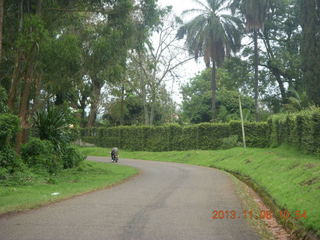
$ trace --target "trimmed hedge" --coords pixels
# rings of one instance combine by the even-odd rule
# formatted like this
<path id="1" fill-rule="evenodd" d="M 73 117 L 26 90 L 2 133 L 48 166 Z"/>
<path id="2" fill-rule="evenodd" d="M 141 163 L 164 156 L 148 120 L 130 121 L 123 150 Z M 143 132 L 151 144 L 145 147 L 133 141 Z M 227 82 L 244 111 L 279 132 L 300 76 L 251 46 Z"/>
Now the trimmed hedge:
<path id="1" fill-rule="evenodd" d="M 222 147 L 225 138 L 236 135 L 240 141 L 242 139 L 241 126 L 240 122 L 235 121 L 230 123 L 206 123 L 184 127 L 179 125 L 168 125 L 155 127 L 149 126 L 129 126 L 109 128 L 102 128 L 82 129 L 81 132 L 82 140 L 86 142 L 94 144 L 101 147 L 106 147 L 110 148 L 116 146 L 120 148 L 135 151 L 168 151 L 195 150 L 199 149 L 203 150 L 218 149 Z M 253 123 L 245 123 L 247 139 L 247 145 L 250 147 L 266 147 L 268 144 L 268 130 L 267 123 Z"/>
<path id="2" fill-rule="evenodd" d="M 227 138 L 233 137 L 234 138 L 238 137 L 238 141 L 242 142 L 241 121 L 233 121 L 229 123 L 205 123 L 191 126 L 169 125 L 157 127 L 145 126 L 132 126 L 109 128 L 104 128 L 82 129 L 81 132 L 82 139 L 86 142 L 94 144 L 98 146 L 110 148 L 116 146 L 125 149 L 135 151 L 165 151 L 202 150 L 218 149 L 223 147 Z M 313 108 L 313 109 L 291 114 L 281 114 L 272 116 L 267 122 L 246 122 L 245 125 L 247 147 L 276 147 L 283 144 L 287 144 L 292 146 L 307 153 L 315 153 L 320 155 L 320 108 Z"/>
<path id="3" fill-rule="evenodd" d="M 285 114 L 273 116 L 268 122 L 270 133 L 270 142 L 272 147 L 276 147 L 282 144 L 287 144 L 291 145 L 300 150 L 307 153 L 313 153 L 320 154 L 320 108 L 315 108 L 311 110 L 308 110 L 293 114 Z"/>

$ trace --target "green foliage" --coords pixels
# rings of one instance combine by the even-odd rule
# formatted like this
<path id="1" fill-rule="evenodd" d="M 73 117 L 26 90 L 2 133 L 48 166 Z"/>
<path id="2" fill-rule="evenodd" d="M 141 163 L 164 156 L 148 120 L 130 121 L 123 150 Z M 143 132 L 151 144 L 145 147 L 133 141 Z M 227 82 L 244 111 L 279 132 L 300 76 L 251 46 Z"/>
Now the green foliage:
<path id="1" fill-rule="evenodd" d="M 14 150 L 8 145 L 3 145 L 5 146 L 0 146 L 0 169 L 2 169 L 0 172 L 0 178 L 6 177 L 8 175 L 6 174 L 11 174 L 20 169 L 21 166 L 22 168 L 22 164 L 21 160 Z"/>
<path id="2" fill-rule="evenodd" d="M 62 158 L 63 164 L 64 169 L 78 167 L 81 162 L 85 160 L 85 157 L 75 148 L 71 146 L 68 146 L 64 149 Z"/>
<path id="3" fill-rule="evenodd" d="M 239 93 L 236 91 L 230 91 L 223 89 L 221 89 L 218 93 L 217 97 L 218 103 L 218 120 L 225 122 L 228 122 L 232 120 L 240 120 L 239 98 Z M 254 121 L 254 99 L 248 96 L 241 96 L 242 107 L 243 111 L 244 119 L 246 121 Z"/>
<path id="4" fill-rule="evenodd" d="M 0 114 L 5 113 L 9 112 L 8 111 L 7 102 L 7 94 L 5 89 L 0 86 Z"/>
<path id="5" fill-rule="evenodd" d="M 268 124 L 264 122 L 246 122 L 245 125 L 246 143 L 248 147 L 267 147 L 269 144 L 269 135 Z M 231 123 L 230 121 L 231 134 L 239 136 L 239 139 L 242 139 L 242 131 L 241 122 L 239 121 L 232 121 Z"/>
<path id="6" fill-rule="evenodd" d="M 271 118 L 268 122 L 270 130 L 270 144 L 274 147 L 279 146 L 282 144 L 288 144 L 293 146 L 302 151 L 309 153 L 314 153 L 319 154 L 320 152 L 319 136 L 320 130 L 320 108 L 311 108 L 311 109 L 292 114 L 286 114 L 276 115 Z"/>
<path id="7" fill-rule="evenodd" d="M 60 156 L 55 151 L 53 143 L 49 141 L 45 140 L 41 140 L 37 138 L 32 138 L 29 142 L 22 146 L 22 151 L 21 155 L 24 162 L 31 168 L 41 168 L 45 169 L 50 173 L 55 173 L 61 169 L 62 167 L 62 161 Z"/>
<path id="8" fill-rule="evenodd" d="M 47 140 L 41 140 L 37 138 L 32 138 L 29 142 L 23 145 L 21 155 L 24 162 L 31 168 L 39 168 L 46 169 L 50 173 L 56 173 L 63 168 L 65 169 L 77 167 L 84 160 L 84 156 L 78 152 L 75 148 L 69 145 L 64 146 L 63 148 L 58 151 L 54 146 L 52 142 Z"/>
<path id="9" fill-rule="evenodd" d="M 211 105 L 211 97 L 210 76 L 211 72 L 209 70 L 205 70 L 191 80 L 191 82 L 182 87 L 183 102 L 182 105 L 183 110 L 182 117 L 184 121 L 194 123 L 209 122 L 211 119 L 210 113 Z M 217 113 L 216 120 L 223 122 L 228 122 L 232 120 L 240 120 L 239 101 L 239 96 L 238 89 L 220 88 L 217 92 Z M 246 121 L 254 120 L 254 114 L 255 110 L 254 105 L 254 101 L 252 97 L 246 96 L 242 96 L 242 101 L 244 116 Z"/>
<path id="10" fill-rule="evenodd" d="M 64 109 L 60 107 L 52 107 L 45 110 L 36 113 L 34 119 L 34 126 L 37 135 L 40 139 L 44 140 L 48 140 L 52 142 L 57 150 L 61 149 L 66 145 L 70 143 L 77 135 L 77 130 L 74 125 L 71 129 L 72 121 L 73 121 L 69 111 Z"/>
<path id="11" fill-rule="evenodd" d="M 240 145 L 239 140 L 239 136 L 235 135 L 231 135 L 231 136 L 222 139 L 222 144 L 220 148 L 223 149 L 230 149 L 236 147 L 238 147 Z"/>
<path id="12" fill-rule="evenodd" d="M 10 114 L 6 114 L 0 114 L 0 145 L 8 144 L 11 139 L 13 138 L 18 131 L 19 129 L 19 119 L 17 116 Z"/>
<path id="13" fill-rule="evenodd" d="M 211 103 L 210 80 L 211 72 L 208 68 L 208 70 L 203 71 L 192 79 L 190 83 L 187 84 L 182 87 L 182 94 L 183 98 L 182 107 L 183 111 L 182 114 L 183 120 L 189 122 L 194 123 L 209 122 L 211 119 L 210 111 L 211 107 Z"/>
<path id="14" fill-rule="evenodd" d="M 237 92 L 240 88 L 242 93 L 248 94 L 252 93 L 253 87 L 253 80 L 250 74 L 250 66 L 249 62 L 245 61 L 238 57 L 228 57 L 224 62 L 222 66 L 217 69 L 217 80 L 219 88 L 223 88 L 231 91 L 235 91 Z"/>
<path id="15" fill-rule="evenodd" d="M 229 124 L 213 124 L 205 123 L 203 124 L 199 124 L 198 127 L 198 148 L 202 150 L 217 149 L 221 146 L 222 142 L 222 139 L 229 136 L 230 132 Z"/>
<path id="16" fill-rule="evenodd" d="M 86 142 L 94 144 L 98 146 L 111 148 L 116 146 L 123 149 L 135 151 L 162 151 L 185 150 L 192 150 L 199 149 L 203 150 L 218 149 L 224 144 L 223 139 L 227 138 L 231 136 L 236 136 L 240 139 L 242 136 L 240 122 L 232 122 L 230 123 L 206 123 L 184 127 L 177 125 L 166 125 L 157 127 L 145 126 L 140 126 L 104 128 L 82 129 L 81 132 L 82 140 Z M 262 123 L 246 122 L 245 126 L 247 133 L 247 142 L 249 147 L 266 147 L 268 144 L 268 127 L 267 123 Z"/>
<path id="17" fill-rule="evenodd" d="M 34 47 L 39 46 L 40 42 L 45 38 L 48 37 L 48 33 L 46 29 L 45 28 L 43 20 L 38 16 L 34 15 L 26 15 L 24 18 L 24 25 L 22 30 L 19 34 L 16 44 L 16 47 L 25 53 L 28 54 Z"/>

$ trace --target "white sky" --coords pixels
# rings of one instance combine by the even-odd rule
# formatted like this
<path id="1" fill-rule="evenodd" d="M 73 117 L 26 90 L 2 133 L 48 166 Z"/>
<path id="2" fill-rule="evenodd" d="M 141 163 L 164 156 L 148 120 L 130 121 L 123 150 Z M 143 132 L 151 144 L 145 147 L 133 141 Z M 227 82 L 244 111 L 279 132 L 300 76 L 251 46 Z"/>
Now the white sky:
<path id="1" fill-rule="evenodd" d="M 189 79 L 195 76 L 196 74 L 205 69 L 205 65 L 201 58 L 199 59 L 197 64 L 194 60 L 192 60 L 180 67 L 178 71 L 181 76 L 180 83 L 174 83 L 174 92 L 173 97 L 174 101 L 178 103 L 179 105 L 182 101 L 182 97 L 180 93 L 180 85 L 189 81 Z M 198 6 L 193 0 L 158 0 L 158 4 L 163 7 L 168 6 L 172 6 L 173 8 L 173 13 L 176 15 L 181 17 L 182 11 L 194 8 L 199 8 L 199 4 Z M 168 90 L 172 91 L 172 83 L 168 83 Z"/>

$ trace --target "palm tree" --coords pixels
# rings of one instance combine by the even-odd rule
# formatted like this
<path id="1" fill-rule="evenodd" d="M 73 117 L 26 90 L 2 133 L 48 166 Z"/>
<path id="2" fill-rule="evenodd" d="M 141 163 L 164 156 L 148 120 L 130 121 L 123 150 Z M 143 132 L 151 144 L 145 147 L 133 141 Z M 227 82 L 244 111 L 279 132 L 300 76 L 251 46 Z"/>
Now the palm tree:
<path id="1" fill-rule="evenodd" d="M 212 95 L 212 119 L 214 120 L 216 116 L 216 92 L 217 88 L 216 79 L 216 67 L 219 67 L 223 62 L 226 56 L 229 56 L 231 51 L 235 52 L 239 50 L 241 45 L 241 34 L 242 24 L 239 18 L 234 17 L 226 12 L 228 8 L 227 4 L 228 0 L 207 0 L 202 2 L 198 0 L 193 0 L 198 4 L 200 8 L 187 10 L 183 12 L 183 15 L 188 14 L 197 14 L 193 19 L 182 26 L 178 31 L 177 37 L 181 39 L 186 36 L 186 45 L 190 54 L 195 56 L 196 61 L 201 56 L 203 55 L 207 68 L 211 67 L 212 69 L 211 85 Z"/>
<path id="2" fill-rule="evenodd" d="M 258 66 L 259 62 L 258 37 L 259 30 L 264 28 L 264 24 L 266 19 L 267 12 L 270 6 L 270 0 L 233 0 L 231 7 L 233 13 L 238 9 L 244 16 L 246 20 L 246 28 L 248 32 L 253 32 L 254 50 L 254 67 L 255 71 L 254 84 L 254 94 L 256 114 L 256 120 L 259 121 L 258 106 L 258 100 L 259 94 L 258 90 L 259 80 L 259 73 Z"/>

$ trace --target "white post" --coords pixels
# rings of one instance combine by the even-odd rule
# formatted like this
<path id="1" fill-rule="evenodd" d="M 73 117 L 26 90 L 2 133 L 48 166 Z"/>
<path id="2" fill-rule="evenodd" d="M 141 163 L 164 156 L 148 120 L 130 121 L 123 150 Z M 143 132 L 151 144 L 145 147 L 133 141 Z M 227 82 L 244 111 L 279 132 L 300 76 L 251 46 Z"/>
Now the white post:
<path id="1" fill-rule="evenodd" d="M 246 147 L 246 140 L 245 133 L 244 122 L 243 115 L 242 106 L 240 94 L 239 92 L 239 103 L 240 113 L 241 119 L 242 131 L 243 143 L 245 149 Z"/>

